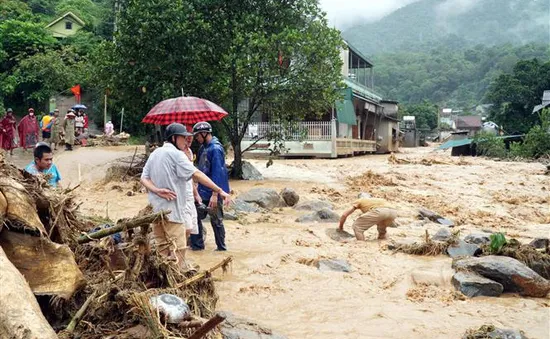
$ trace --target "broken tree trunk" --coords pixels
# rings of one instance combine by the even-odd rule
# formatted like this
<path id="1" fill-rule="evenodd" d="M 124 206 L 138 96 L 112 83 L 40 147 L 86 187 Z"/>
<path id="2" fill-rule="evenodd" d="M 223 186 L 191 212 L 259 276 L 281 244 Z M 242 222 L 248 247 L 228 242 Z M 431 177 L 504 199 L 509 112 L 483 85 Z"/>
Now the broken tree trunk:
<path id="1" fill-rule="evenodd" d="M 9 260 L 0 246 L 0 333 L 0 338 L 29 339 L 57 339 L 57 335 L 45 319 L 35 298 L 26 280 L 13 264 Z"/>
<path id="2" fill-rule="evenodd" d="M 160 218 L 166 217 L 171 211 L 162 211 L 160 212 L 131 219 L 125 219 L 119 220 L 115 226 L 109 228 L 105 228 L 99 231 L 92 233 L 83 235 L 78 238 L 78 243 L 81 244 L 87 243 L 91 241 L 99 239 L 115 234 L 119 232 L 124 231 L 138 227 L 142 226 L 146 226 L 152 223 Z"/>
<path id="3" fill-rule="evenodd" d="M 218 312 L 215 316 L 210 319 L 203 325 L 192 334 L 188 339 L 198 339 L 202 338 L 209 332 L 225 320 L 225 316 L 219 313 Z"/>

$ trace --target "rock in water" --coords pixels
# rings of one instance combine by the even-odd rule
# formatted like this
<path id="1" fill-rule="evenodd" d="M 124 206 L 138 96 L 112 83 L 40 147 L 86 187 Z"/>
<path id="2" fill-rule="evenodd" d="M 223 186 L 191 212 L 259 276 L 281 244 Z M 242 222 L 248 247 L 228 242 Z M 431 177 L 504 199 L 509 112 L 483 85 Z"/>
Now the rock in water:
<path id="1" fill-rule="evenodd" d="M 241 199 L 235 199 L 231 205 L 230 204 L 230 209 L 232 209 L 236 212 L 243 213 L 256 213 L 260 211 L 256 204 L 249 203 Z"/>
<path id="2" fill-rule="evenodd" d="M 463 339 L 498 339 L 527 339 L 527 337 L 520 331 L 512 329 L 504 329 L 496 328 L 491 325 L 485 325 L 477 330 L 472 331 L 468 331 L 462 338 Z"/>
<path id="3" fill-rule="evenodd" d="M 353 239 L 356 237 L 355 236 L 345 231 L 338 228 L 330 228 L 325 231 L 328 237 L 335 241 L 342 242 L 343 242 L 349 239 Z"/>
<path id="4" fill-rule="evenodd" d="M 538 249 L 545 249 L 549 247 L 550 247 L 550 239 L 548 238 L 537 238 L 533 240 L 528 244 L 531 246 Z"/>
<path id="5" fill-rule="evenodd" d="M 333 207 L 331 203 L 324 201 L 317 200 L 313 200 L 311 201 L 306 201 L 298 204 L 294 207 L 296 210 L 317 211 L 324 209 L 328 209 L 332 210 Z"/>
<path id="6" fill-rule="evenodd" d="M 346 272 L 346 273 L 351 271 L 351 267 L 347 261 L 338 259 L 328 259 L 324 260 L 320 260 L 318 263 L 318 269 L 321 271 L 327 271 Z"/>
<path id="7" fill-rule="evenodd" d="M 294 206 L 298 203 L 300 198 L 299 196 L 294 189 L 290 188 L 286 188 L 282 190 L 280 195 L 288 207 L 289 206 Z"/>
<path id="8" fill-rule="evenodd" d="M 452 235 L 449 229 L 445 227 L 441 227 L 437 232 L 432 238 L 432 240 L 438 241 L 442 241 L 444 242 L 448 240 L 452 237 Z"/>
<path id="9" fill-rule="evenodd" d="M 249 203 L 254 203 L 263 208 L 272 209 L 281 206 L 281 199 L 277 191 L 273 189 L 269 188 L 255 188 L 239 196 L 239 199 Z"/>
<path id="10" fill-rule="evenodd" d="M 329 209 L 324 209 L 304 216 L 302 216 L 296 219 L 296 222 L 302 223 L 311 222 L 338 222 L 340 218 L 338 214 L 333 211 Z"/>
<path id="11" fill-rule="evenodd" d="M 467 272 L 457 272 L 452 279 L 452 283 L 454 287 L 465 295 L 469 297 L 486 296 L 492 296 L 497 297 L 501 295 L 503 291 L 503 286 L 495 281 L 488 279 L 476 274 Z"/>
<path id="12" fill-rule="evenodd" d="M 229 312 L 222 312 L 226 319 L 220 326 L 221 333 L 224 339 L 287 339 L 286 337 L 260 325 L 249 319 L 237 316 Z"/>
<path id="13" fill-rule="evenodd" d="M 487 256 L 478 258 L 471 257 L 469 258 L 463 258 L 453 261 L 452 267 L 458 271 L 469 271 L 474 272 L 484 277 L 495 281 L 501 284 L 504 288 L 504 292 L 519 293 L 525 296 L 536 297 L 545 297 L 550 291 L 550 282 L 522 263 L 515 259 L 503 256 Z"/>
<path id="14" fill-rule="evenodd" d="M 242 166 L 243 176 L 242 180 L 264 180 L 263 176 L 262 175 L 250 162 L 244 161 L 243 160 Z"/>
<path id="15" fill-rule="evenodd" d="M 490 243 L 491 241 L 490 239 L 491 233 L 487 233 L 483 232 L 484 233 L 472 233 L 465 237 L 464 241 L 471 244 L 483 245 L 482 244 Z"/>
<path id="16" fill-rule="evenodd" d="M 456 244 L 448 247 L 447 252 L 451 258 L 455 258 L 465 256 L 477 256 L 482 254 L 482 251 L 480 247 L 474 244 L 470 244 L 460 239 Z"/>

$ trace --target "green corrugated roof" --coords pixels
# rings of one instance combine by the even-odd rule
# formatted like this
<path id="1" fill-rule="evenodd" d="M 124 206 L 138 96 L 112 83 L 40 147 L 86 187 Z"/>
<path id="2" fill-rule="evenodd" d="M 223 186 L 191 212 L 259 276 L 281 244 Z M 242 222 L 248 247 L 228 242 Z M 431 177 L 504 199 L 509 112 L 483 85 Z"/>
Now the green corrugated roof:
<path id="1" fill-rule="evenodd" d="M 462 146 L 467 145 L 472 143 L 473 139 L 471 139 L 465 138 L 467 139 L 455 140 L 450 140 L 441 145 L 440 145 L 438 149 L 445 150 L 450 148 Z"/>
<path id="2" fill-rule="evenodd" d="M 343 90 L 343 100 L 336 102 L 337 118 L 338 122 L 347 124 L 352 125 L 356 125 L 357 123 L 353 101 L 353 96 L 352 89 L 349 87 Z"/>

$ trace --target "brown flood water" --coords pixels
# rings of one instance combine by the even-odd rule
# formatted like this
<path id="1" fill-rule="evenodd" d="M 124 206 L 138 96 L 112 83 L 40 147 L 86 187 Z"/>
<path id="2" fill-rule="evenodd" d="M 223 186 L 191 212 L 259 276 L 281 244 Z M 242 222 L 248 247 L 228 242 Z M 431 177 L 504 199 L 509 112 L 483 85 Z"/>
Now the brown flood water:
<path id="1" fill-rule="evenodd" d="M 234 262 L 228 274 L 215 273 L 218 278 L 219 308 L 248 317 L 292 338 L 460 338 L 467 329 L 487 324 L 523 330 L 529 338 L 550 338 L 550 299 L 532 299 L 510 295 L 498 298 L 465 299 L 455 292 L 451 285 L 451 259 L 445 256 L 425 257 L 396 254 L 384 249 L 385 241 L 377 242 L 374 229 L 367 232 L 368 242 L 337 243 L 324 234 L 327 228 L 335 228 L 335 224 L 299 224 L 294 221 L 301 213 L 287 208 L 266 214 L 251 214 L 236 222 L 226 221 L 228 253 L 212 252 L 215 246 L 211 231 L 208 236 L 207 251 L 189 253 L 188 257 L 204 268 L 214 265 L 227 255 L 234 255 Z M 399 209 L 398 228 L 389 229 L 389 239 L 420 238 L 427 229 L 433 235 L 439 227 L 430 223 L 426 224 L 415 219 L 415 209 L 420 206 L 435 210 L 456 221 L 464 236 L 473 230 L 488 229 L 502 231 L 525 242 L 534 237 L 550 235 L 550 177 L 542 175 L 544 167 L 538 164 L 496 162 L 472 158 L 456 159 L 444 154 L 432 154 L 426 148 L 411 150 L 396 157 L 414 161 L 435 159 L 443 163 L 429 166 L 418 164 L 395 165 L 388 163 L 388 155 L 332 160 L 280 160 L 266 170 L 264 161 L 252 161 L 268 180 L 260 182 L 232 182 L 232 188 L 237 195 L 253 187 L 294 188 L 301 196 L 301 200 L 320 199 L 332 201 L 339 213 L 346 208 L 361 189 L 394 202 Z M 126 196 L 131 184 L 112 183 L 105 185 L 99 184 L 109 162 L 132 155 L 134 147 L 81 149 L 56 155 L 56 161 L 66 182 L 78 182 L 78 161 L 84 181 L 79 191 L 84 213 L 104 215 L 108 201 L 110 218 L 132 217 L 147 204 L 146 195 Z M 350 273 L 323 272 L 308 264 L 320 258 L 335 258 L 347 260 L 353 269 Z M 346 186 L 346 177 L 359 175 L 372 170 L 365 181 L 355 180 L 356 187 Z M 16 160 L 22 165 L 30 160 L 17 155 Z M 122 192 L 110 189 L 116 184 L 124 187 Z M 350 231 L 351 219 L 345 226 Z"/>

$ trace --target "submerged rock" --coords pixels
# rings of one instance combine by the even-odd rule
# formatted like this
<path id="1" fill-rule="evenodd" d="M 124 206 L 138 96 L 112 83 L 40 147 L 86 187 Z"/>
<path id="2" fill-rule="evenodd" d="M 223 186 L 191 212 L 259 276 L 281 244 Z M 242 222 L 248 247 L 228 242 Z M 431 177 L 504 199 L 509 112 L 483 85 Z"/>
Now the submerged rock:
<path id="1" fill-rule="evenodd" d="M 537 238 L 533 240 L 528 244 L 531 246 L 538 249 L 545 249 L 550 247 L 550 239 L 548 238 Z"/>
<path id="2" fill-rule="evenodd" d="M 449 229 L 445 227 L 441 227 L 437 232 L 432 238 L 432 240 L 438 241 L 442 241 L 444 242 L 448 240 L 452 237 L 452 235 Z"/>
<path id="3" fill-rule="evenodd" d="M 249 203 L 241 199 L 235 199 L 231 205 L 230 204 L 230 208 L 234 210 L 235 212 L 244 213 L 256 213 L 260 211 L 260 209 L 255 204 Z"/>
<path id="4" fill-rule="evenodd" d="M 463 258 L 453 261 L 452 267 L 458 271 L 469 271 L 474 272 L 484 277 L 495 281 L 501 284 L 504 292 L 519 293 L 525 296 L 538 297 L 545 297 L 550 291 L 550 282 L 543 278 L 537 273 L 519 261 L 510 257 L 500 256 L 487 256 L 478 258 Z"/>
<path id="5" fill-rule="evenodd" d="M 465 295 L 469 297 L 486 296 L 490 296 L 497 297 L 501 295 L 503 291 L 503 286 L 499 283 L 489 279 L 483 277 L 479 275 L 474 273 L 464 272 L 457 272 L 452 279 L 452 283 L 455 288 Z"/>
<path id="6" fill-rule="evenodd" d="M 281 191 L 281 196 L 287 206 L 295 206 L 299 201 L 300 197 L 293 188 L 286 188 Z"/>
<path id="7" fill-rule="evenodd" d="M 280 206 L 281 202 L 281 198 L 276 190 L 269 188 L 255 188 L 239 196 L 239 199 L 249 203 L 254 203 L 263 208 L 272 209 Z"/>
<path id="8" fill-rule="evenodd" d="M 347 261 L 339 259 L 327 259 L 325 260 L 320 260 L 318 263 L 318 269 L 321 271 L 327 271 L 346 272 L 346 273 L 351 271 L 351 267 L 349 263 Z"/>
<path id="9" fill-rule="evenodd" d="M 490 239 L 491 233 L 488 233 L 484 232 L 482 233 L 472 233 L 465 237 L 464 241 L 471 244 L 483 245 L 482 244 L 490 243 L 491 241 Z"/>
<path id="10" fill-rule="evenodd" d="M 311 200 L 313 201 L 308 201 L 302 202 L 298 204 L 294 207 L 296 210 L 317 211 L 324 209 L 328 209 L 332 210 L 333 206 L 331 203 L 325 201 L 315 200 Z"/>
<path id="11" fill-rule="evenodd" d="M 270 329 L 264 327 L 249 319 L 237 316 L 229 312 L 223 312 L 223 314 L 226 318 L 224 322 L 219 326 L 224 339 L 288 339 L 284 336 L 274 332 Z"/>
<path id="12" fill-rule="evenodd" d="M 470 244 L 460 239 L 459 241 L 452 245 L 448 247 L 447 251 L 448 255 L 452 258 L 467 256 L 477 256 L 482 254 L 482 251 L 480 247 L 474 244 Z"/>
<path id="13" fill-rule="evenodd" d="M 485 325 L 476 330 L 471 330 L 466 333 L 461 339 L 527 339 L 523 332 L 518 330 L 512 329 L 504 329 L 496 328 L 491 325 Z"/>
<path id="14" fill-rule="evenodd" d="M 333 211 L 329 209 L 325 209 L 306 215 L 302 216 L 296 219 L 296 222 L 302 223 L 311 222 L 337 222 L 340 220 L 340 216 L 336 213 Z"/>

